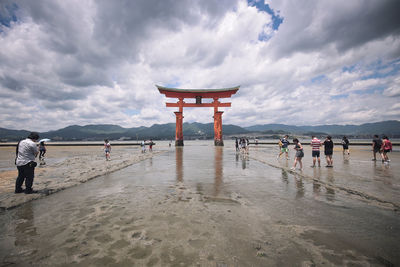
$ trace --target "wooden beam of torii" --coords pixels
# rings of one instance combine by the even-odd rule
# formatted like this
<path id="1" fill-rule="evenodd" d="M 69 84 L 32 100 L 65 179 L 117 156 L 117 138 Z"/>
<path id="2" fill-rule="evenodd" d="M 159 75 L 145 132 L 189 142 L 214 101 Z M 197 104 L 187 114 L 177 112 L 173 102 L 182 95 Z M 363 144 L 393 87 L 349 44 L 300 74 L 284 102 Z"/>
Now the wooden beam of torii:
<path id="1" fill-rule="evenodd" d="M 166 107 L 179 107 L 179 112 L 174 112 L 176 116 L 176 129 L 175 146 L 183 146 L 183 133 L 182 129 L 183 115 L 183 107 L 214 107 L 214 142 L 216 146 L 223 146 L 222 131 L 222 111 L 218 111 L 218 107 L 231 107 L 231 103 L 223 103 L 219 102 L 219 98 L 229 98 L 238 91 L 240 86 L 232 87 L 234 88 L 210 89 L 186 89 L 170 88 L 156 85 L 160 93 L 164 95 L 169 98 L 177 98 L 179 102 L 173 103 L 166 103 Z M 196 103 L 187 103 L 183 100 L 186 98 L 192 98 L 196 99 Z M 213 102 L 209 103 L 202 103 L 203 98 L 213 99 Z"/>

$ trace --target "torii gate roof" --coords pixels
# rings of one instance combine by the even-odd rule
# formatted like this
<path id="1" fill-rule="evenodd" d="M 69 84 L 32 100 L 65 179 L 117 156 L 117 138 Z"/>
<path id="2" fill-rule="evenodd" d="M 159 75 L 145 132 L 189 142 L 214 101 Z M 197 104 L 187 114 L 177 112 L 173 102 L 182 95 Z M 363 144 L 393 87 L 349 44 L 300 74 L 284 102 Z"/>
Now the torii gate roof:
<path id="1" fill-rule="evenodd" d="M 195 97 L 200 96 L 203 98 L 215 98 L 213 97 L 222 98 L 229 98 L 239 90 L 240 86 L 233 87 L 231 88 L 209 89 L 190 89 L 174 88 L 170 88 L 157 85 L 156 86 L 161 94 L 165 94 L 167 96 L 165 97 L 180 98 L 197 98 Z"/>

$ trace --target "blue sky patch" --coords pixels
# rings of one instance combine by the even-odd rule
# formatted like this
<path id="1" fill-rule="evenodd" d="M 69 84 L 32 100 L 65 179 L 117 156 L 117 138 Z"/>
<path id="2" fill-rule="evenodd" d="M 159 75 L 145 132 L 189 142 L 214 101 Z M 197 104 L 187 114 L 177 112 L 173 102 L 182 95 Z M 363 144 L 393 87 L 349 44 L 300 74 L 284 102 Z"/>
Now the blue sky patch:
<path id="1" fill-rule="evenodd" d="M 325 80 L 327 79 L 325 75 L 320 75 L 316 76 L 311 79 L 311 83 L 320 83 Z"/>
<path id="2" fill-rule="evenodd" d="M 126 109 L 125 108 L 124 113 L 131 116 L 136 115 L 138 115 L 140 112 L 140 110 L 132 109 L 128 109 L 130 108 Z"/>
<path id="3" fill-rule="evenodd" d="M 342 72 L 348 72 L 350 73 L 354 71 L 356 66 L 357 65 L 352 65 L 350 66 L 345 66 L 342 68 Z"/>
<path id="4" fill-rule="evenodd" d="M 389 77 L 390 76 L 398 75 L 400 71 L 400 59 L 397 59 L 386 64 L 382 64 L 382 61 L 378 61 L 368 67 L 374 72 L 372 74 L 361 77 L 361 80 L 373 79 Z"/>
<path id="5" fill-rule="evenodd" d="M 1 9 L 0 12 L 0 25 L 7 26 L 5 27 L 10 27 L 12 22 L 16 22 L 17 20 L 16 12 L 18 9 L 18 5 L 15 3 L 11 3 L 13 4 L 6 4 L 2 11 Z"/>
<path id="6" fill-rule="evenodd" d="M 272 36 L 273 35 L 269 35 L 264 31 L 262 31 L 258 36 L 258 40 L 261 41 L 265 41 L 269 40 Z M 265 24 L 264 27 L 268 27 L 271 25 L 269 24 Z"/>
<path id="7" fill-rule="evenodd" d="M 347 98 L 349 95 L 347 94 L 338 94 L 340 95 L 336 95 L 329 97 L 334 100 L 343 99 Z"/>
<path id="8" fill-rule="evenodd" d="M 280 25 L 281 23 L 282 25 L 284 18 L 279 15 L 279 11 L 275 12 L 267 3 L 266 5 L 264 0 L 248 0 L 248 5 L 256 7 L 259 11 L 265 12 L 271 15 L 272 17 L 272 28 L 277 31 Z"/>
<path id="9" fill-rule="evenodd" d="M 368 88 L 368 89 L 356 90 L 352 93 L 359 95 L 368 95 L 376 93 L 381 94 L 382 94 L 385 88 L 382 86 L 375 86 Z"/>
<path id="10" fill-rule="evenodd" d="M 166 83 L 168 84 L 164 85 L 159 84 L 162 86 L 168 87 L 171 88 L 180 88 L 178 87 L 182 84 L 178 81 L 174 81 L 176 82 Z"/>

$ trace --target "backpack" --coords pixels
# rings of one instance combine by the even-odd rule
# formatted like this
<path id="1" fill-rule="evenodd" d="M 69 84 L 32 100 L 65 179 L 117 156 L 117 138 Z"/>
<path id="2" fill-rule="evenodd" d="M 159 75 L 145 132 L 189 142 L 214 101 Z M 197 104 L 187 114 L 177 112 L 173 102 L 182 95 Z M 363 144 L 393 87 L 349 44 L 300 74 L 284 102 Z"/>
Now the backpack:
<path id="1" fill-rule="evenodd" d="M 392 145 L 391 141 L 387 140 L 384 142 L 384 149 L 386 150 L 390 150 L 391 152 L 392 148 Z"/>

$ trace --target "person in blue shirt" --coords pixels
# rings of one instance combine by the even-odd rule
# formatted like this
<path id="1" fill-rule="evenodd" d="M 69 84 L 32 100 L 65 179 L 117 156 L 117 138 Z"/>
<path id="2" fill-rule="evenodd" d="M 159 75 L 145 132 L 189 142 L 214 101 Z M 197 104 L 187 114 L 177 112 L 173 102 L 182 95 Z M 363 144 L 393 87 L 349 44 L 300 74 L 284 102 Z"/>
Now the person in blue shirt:
<path id="1" fill-rule="evenodd" d="M 289 157 L 288 153 L 289 151 L 288 147 L 290 143 L 288 140 L 288 135 L 285 135 L 281 140 L 280 138 L 279 144 L 280 148 L 280 152 L 278 156 L 277 155 L 277 159 L 280 159 L 281 155 L 284 153 L 286 154 L 286 158 L 288 161 Z"/>

